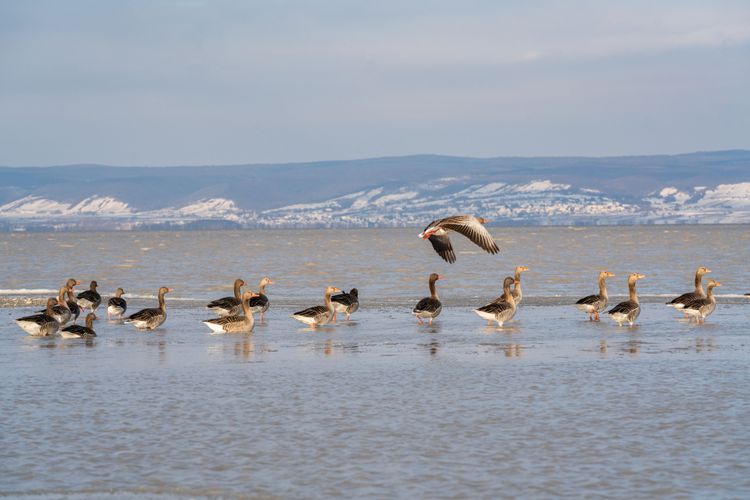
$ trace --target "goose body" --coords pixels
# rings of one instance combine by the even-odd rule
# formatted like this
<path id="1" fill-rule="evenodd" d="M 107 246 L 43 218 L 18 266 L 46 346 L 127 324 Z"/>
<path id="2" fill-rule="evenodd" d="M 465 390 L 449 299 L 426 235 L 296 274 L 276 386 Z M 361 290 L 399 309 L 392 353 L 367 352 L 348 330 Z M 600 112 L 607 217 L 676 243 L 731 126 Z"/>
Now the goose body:
<path id="1" fill-rule="evenodd" d="M 259 295 L 249 291 L 245 291 L 241 298 L 241 305 L 245 316 L 232 315 L 201 321 L 212 330 L 212 334 L 237 333 L 247 333 L 252 332 L 254 325 L 254 319 L 252 310 L 249 306 L 249 301 Z"/>
<path id="2" fill-rule="evenodd" d="M 107 314 L 109 319 L 113 316 L 118 318 L 122 318 L 127 309 L 127 301 L 121 296 L 126 292 L 121 288 L 117 288 L 114 297 L 109 298 L 107 305 Z"/>
<path id="3" fill-rule="evenodd" d="M 346 315 L 346 320 L 350 320 L 350 315 L 357 311 L 359 307 L 358 295 L 358 291 L 356 288 L 352 288 L 349 293 L 344 292 L 330 297 L 335 309 L 334 318 L 335 322 L 335 313 L 341 313 Z"/>
<path id="4" fill-rule="evenodd" d="M 75 299 L 75 296 L 73 292 L 72 288 L 67 290 L 67 296 L 66 303 L 72 315 L 73 323 L 77 320 L 81 313 L 81 309 Z"/>
<path id="5" fill-rule="evenodd" d="M 428 319 L 430 325 L 434 319 L 439 316 L 442 310 L 442 304 L 438 296 L 435 285 L 436 281 L 443 277 L 433 272 L 429 277 L 428 283 L 430 292 L 430 296 L 422 299 L 417 303 L 412 312 L 416 317 L 420 325 L 423 324 L 423 319 Z"/>
<path id="6" fill-rule="evenodd" d="M 620 326 L 627 322 L 631 327 L 639 315 L 641 310 L 636 290 L 636 282 L 645 277 L 645 275 L 636 273 L 631 273 L 628 279 L 629 295 L 629 300 L 621 302 L 608 311 L 609 316 Z"/>
<path id="7" fill-rule="evenodd" d="M 500 298 L 486 305 L 474 310 L 474 312 L 482 318 L 488 321 L 488 326 L 495 320 L 499 326 L 502 327 L 505 322 L 510 320 L 515 315 L 517 308 L 510 286 L 517 281 L 512 277 L 506 277 L 503 282 L 503 293 Z"/>
<path id="8" fill-rule="evenodd" d="M 210 302 L 206 307 L 220 317 L 234 315 L 238 315 L 242 309 L 241 302 L 241 287 L 245 285 L 244 280 L 238 278 L 235 281 L 233 286 L 234 290 L 234 296 L 230 297 L 224 297 Z"/>
<path id="9" fill-rule="evenodd" d="M 320 326 L 327 324 L 332 320 L 335 311 L 331 298 L 332 294 L 343 290 L 329 285 L 324 292 L 324 306 L 314 306 L 292 314 L 293 318 L 314 328 Z"/>
<path id="10" fill-rule="evenodd" d="M 101 295 L 97 291 L 98 283 L 94 280 L 90 282 L 90 286 L 89 290 L 85 290 L 77 295 L 77 302 L 79 306 L 83 309 L 89 309 L 94 313 L 101 303 Z"/>
<path id="11" fill-rule="evenodd" d="M 96 334 L 93 328 L 93 322 L 96 317 L 94 313 L 89 313 L 86 317 L 85 322 L 85 326 L 77 325 L 70 325 L 59 331 L 62 338 L 77 338 L 94 337 Z"/>
<path id="12" fill-rule="evenodd" d="M 72 313 L 65 298 L 68 290 L 67 286 L 62 286 L 59 290 L 56 302 L 52 309 L 52 317 L 61 325 L 68 323 L 72 318 Z M 43 310 L 39 313 L 46 313 L 46 310 Z"/>
<path id="13" fill-rule="evenodd" d="M 167 318 L 166 306 L 164 296 L 167 293 L 173 291 L 173 289 L 165 287 L 160 287 L 158 295 L 159 307 L 155 308 L 149 308 L 141 310 L 129 316 L 124 322 L 132 324 L 139 330 L 153 330 L 165 322 Z"/>
<path id="14" fill-rule="evenodd" d="M 715 287 L 721 287 L 721 283 L 711 280 L 708 285 L 707 289 L 708 289 L 706 297 L 701 298 L 697 298 L 691 301 L 687 302 L 682 310 L 687 315 L 695 319 L 699 323 L 705 322 L 705 318 L 712 314 L 716 307 L 716 301 L 713 293 Z"/>
<path id="15" fill-rule="evenodd" d="M 493 254 L 499 253 L 499 248 L 484 225 L 488 221 L 484 218 L 467 215 L 460 215 L 443 218 L 432 222 L 417 236 L 422 239 L 428 239 L 437 253 L 448 263 L 453 263 L 457 260 L 447 231 L 455 231 L 463 235 L 487 252 Z"/>
<path id="16" fill-rule="evenodd" d="M 47 302 L 47 306 L 44 313 L 37 314 L 16 319 L 16 323 L 28 334 L 34 336 L 48 336 L 57 332 L 60 326 L 59 322 L 52 316 L 52 308 L 56 305 L 57 301 L 53 298 L 49 298 Z"/>
<path id="17" fill-rule="evenodd" d="M 589 316 L 589 320 L 600 321 L 599 313 L 606 308 L 608 301 L 608 295 L 606 287 L 606 278 L 616 276 L 612 273 L 607 271 L 600 271 L 598 280 L 599 288 L 599 294 L 595 294 L 584 297 L 580 299 L 575 303 L 575 307 L 581 311 L 587 313 Z"/>
<path id="18" fill-rule="evenodd" d="M 682 310 L 686 304 L 695 300 L 705 298 L 706 295 L 702 286 L 702 276 L 712 271 L 705 267 L 699 267 L 696 271 L 694 281 L 695 287 L 693 292 L 685 293 L 666 303 L 669 306 L 673 307 L 678 310 Z"/>
<path id="19" fill-rule="evenodd" d="M 253 313 L 260 315 L 260 320 L 263 321 L 264 317 L 264 313 L 270 308 L 270 302 L 268 298 L 265 294 L 265 287 L 274 283 L 269 277 L 263 277 L 259 284 L 258 293 L 251 298 L 249 302 L 249 306 Z"/>

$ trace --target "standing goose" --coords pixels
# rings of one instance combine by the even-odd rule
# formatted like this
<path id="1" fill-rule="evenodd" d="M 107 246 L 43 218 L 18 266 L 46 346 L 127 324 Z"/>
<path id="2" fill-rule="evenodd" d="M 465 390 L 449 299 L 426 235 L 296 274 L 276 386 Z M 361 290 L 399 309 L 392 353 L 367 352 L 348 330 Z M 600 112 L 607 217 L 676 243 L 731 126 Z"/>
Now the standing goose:
<path id="1" fill-rule="evenodd" d="M 501 297 L 491 303 L 474 310 L 473 311 L 488 322 L 488 326 L 491 325 L 492 321 L 496 321 L 499 327 L 502 327 L 504 322 L 508 321 L 516 314 L 517 306 L 510 287 L 513 283 L 518 288 L 518 281 L 512 277 L 506 277 L 503 282 L 503 293 Z"/>
<path id="2" fill-rule="evenodd" d="M 684 308 L 685 304 L 696 299 L 705 298 L 706 295 L 702 286 L 702 276 L 712 271 L 705 267 L 699 267 L 696 271 L 694 280 L 695 286 L 694 291 L 683 294 L 667 303 L 666 304 L 676 309 L 681 310 Z"/>
<path id="3" fill-rule="evenodd" d="M 67 323 L 72 319 L 72 314 L 64 297 L 67 295 L 68 289 L 67 285 L 60 288 L 58 293 L 58 297 L 51 311 L 53 317 L 61 326 Z M 46 309 L 37 312 L 41 313 L 47 313 Z"/>
<path id="4" fill-rule="evenodd" d="M 101 295 L 97 291 L 98 282 L 94 280 L 91 280 L 89 289 L 78 294 L 77 299 L 78 305 L 83 309 L 89 308 L 94 314 L 101 303 Z"/>
<path id="5" fill-rule="evenodd" d="M 57 332 L 60 326 L 59 322 L 53 317 L 53 307 L 57 304 L 57 300 L 53 298 L 48 298 L 46 308 L 44 313 L 19 318 L 15 320 L 20 327 L 29 334 L 35 336 L 46 336 L 51 335 Z"/>
<path id="6" fill-rule="evenodd" d="M 313 328 L 330 323 L 335 311 L 331 298 L 332 294 L 343 291 L 335 286 L 329 286 L 325 289 L 324 296 L 325 306 L 314 306 L 292 314 L 293 318 L 301 322 L 309 325 Z"/>
<path id="7" fill-rule="evenodd" d="M 445 218 L 431 222 L 418 236 L 422 239 L 428 239 L 437 253 L 448 263 L 455 263 L 456 257 L 448 235 L 449 230 L 461 233 L 488 253 L 495 254 L 499 252 L 499 248 L 484 225 L 489 220 L 469 215 L 459 215 Z"/>
<path id="8" fill-rule="evenodd" d="M 173 291 L 173 289 L 166 287 L 160 287 L 158 294 L 159 307 L 155 308 L 149 308 L 141 310 L 129 316 L 125 323 L 130 323 L 140 330 L 153 330 L 165 322 L 167 318 L 166 306 L 164 296 L 167 293 Z"/>
<path id="9" fill-rule="evenodd" d="M 430 326 L 434 318 L 436 318 L 441 312 L 442 308 L 442 304 L 439 299 L 435 285 L 436 281 L 444 277 L 433 272 L 429 277 L 429 284 L 430 296 L 420 300 L 414 308 L 412 312 L 416 317 L 420 325 L 423 324 L 423 318 L 428 318 Z"/>
<path id="10" fill-rule="evenodd" d="M 235 333 L 243 333 L 252 332 L 254 325 L 254 319 L 252 310 L 249 305 L 249 301 L 259 295 L 251 291 L 245 291 L 241 297 L 241 305 L 245 316 L 232 315 L 201 321 L 212 330 L 212 334 Z"/>
<path id="11" fill-rule="evenodd" d="M 640 313 L 640 306 L 636 290 L 636 282 L 646 276 L 638 273 L 631 273 L 628 278 L 629 296 L 629 300 L 621 302 L 611 309 L 608 313 L 613 320 L 618 323 L 618 326 L 622 326 L 623 323 L 628 322 L 631 327 Z"/>
<path id="12" fill-rule="evenodd" d="M 722 286 L 722 283 L 711 280 L 708 284 L 706 297 L 695 299 L 686 303 L 682 311 L 690 317 L 694 317 L 697 323 L 705 323 L 705 318 L 712 314 L 716 307 L 716 301 L 713 294 L 714 288 Z"/>
<path id="13" fill-rule="evenodd" d="M 80 306 L 76 303 L 74 292 L 72 288 L 68 288 L 66 292 L 66 298 L 67 296 L 66 303 L 68 308 L 71 312 L 73 321 L 75 323 L 80 315 L 81 311 Z"/>
<path id="14" fill-rule="evenodd" d="M 331 298 L 335 309 L 333 320 L 335 323 L 336 319 L 336 313 L 342 313 L 346 314 L 346 320 L 350 321 L 350 315 L 357 311 L 359 307 L 358 295 L 358 291 L 356 288 L 352 288 L 349 293 L 344 292 L 336 295 Z"/>
<path id="15" fill-rule="evenodd" d="M 234 282 L 233 288 L 234 288 L 234 297 L 224 297 L 210 302 L 206 307 L 220 317 L 234 315 L 238 315 L 242 308 L 241 303 L 241 289 L 245 284 L 244 280 L 238 278 Z"/>
<path id="16" fill-rule="evenodd" d="M 259 283 L 258 294 L 255 294 L 250 300 L 249 305 L 253 313 L 260 314 L 260 321 L 262 322 L 264 318 L 264 314 L 268 309 L 270 305 L 269 299 L 265 294 L 265 287 L 275 283 L 268 277 L 263 277 Z"/>
<path id="17" fill-rule="evenodd" d="M 601 271 L 598 278 L 599 290 L 599 294 L 595 294 L 584 297 L 580 299 L 575 303 L 575 307 L 589 315 L 589 320 L 592 321 L 592 314 L 594 321 L 600 321 L 599 313 L 606 308 L 608 301 L 608 295 L 605 282 L 606 278 L 616 276 L 612 273 L 607 271 Z"/>
<path id="18" fill-rule="evenodd" d="M 517 307 L 522 300 L 523 294 L 522 296 L 521 281 L 521 273 L 529 270 L 529 268 L 524 266 L 518 266 L 515 268 L 514 283 L 514 287 L 512 291 L 513 298 Z"/>
<path id="19" fill-rule="evenodd" d="M 67 298 L 66 302 L 73 316 L 73 323 L 77 320 L 81 312 L 81 309 L 77 303 L 74 293 L 74 287 L 81 284 L 81 282 L 75 279 L 71 278 L 67 280 L 66 285 L 68 289 L 67 292 Z"/>
<path id="20" fill-rule="evenodd" d="M 107 313 L 109 320 L 113 316 L 117 317 L 121 319 L 123 315 L 127 309 L 127 301 L 121 296 L 126 292 L 121 288 L 117 288 L 114 296 L 108 300 Z"/>
<path id="21" fill-rule="evenodd" d="M 77 338 L 94 337 L 96 334 L 93 328 L 93 322 L 96 317 L 95 313 L 88 313 L 85 319 L 85 326 L 75 325 L 71 325 L 64 328 L 60 331 L 60 335 L 64 338 Z"/>

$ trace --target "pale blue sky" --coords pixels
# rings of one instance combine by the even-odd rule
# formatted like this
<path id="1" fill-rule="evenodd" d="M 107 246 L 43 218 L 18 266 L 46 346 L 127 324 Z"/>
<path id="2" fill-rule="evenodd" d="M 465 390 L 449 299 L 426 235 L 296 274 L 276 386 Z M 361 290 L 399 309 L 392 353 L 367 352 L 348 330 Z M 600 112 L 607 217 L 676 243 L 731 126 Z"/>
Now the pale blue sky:
<path id="1" fill-rule="evenodd" d="M 428 153 L 474 156 L 543 155 L 605 155 L 667 153 L 750 147 L 750 1 L 343 1 L 210 1 L 188 0 L 120 1 L 0 1 L 0 165 L 41 165 L 87 162 L 123 165 L 214 164 L 301 161 Z"/>

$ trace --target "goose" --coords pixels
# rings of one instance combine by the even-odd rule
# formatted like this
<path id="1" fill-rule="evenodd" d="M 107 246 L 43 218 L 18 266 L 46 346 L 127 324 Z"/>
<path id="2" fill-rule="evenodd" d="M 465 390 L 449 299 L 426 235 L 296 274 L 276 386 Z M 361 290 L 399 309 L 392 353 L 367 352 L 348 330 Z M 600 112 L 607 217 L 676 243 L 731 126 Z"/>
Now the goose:
<path id="1" fill-rule="evenodd" d="M 77 299 L 78 305 L 83 309 L 89 308 L 94 314 L 101 303 L 101 295 L 97 291 L 98 282 L 93 279 L 90 283 L 90 288 L 78 294 Z"/>
<path id="2" fill-rule="evenodd" d="M 253 298 L 259 295 L 251 291 L 245 291 L 241 297 L 241 305 L 245 316 L 239 316 L 233 315 L 201 321 L 212 330 L 211 334 L 238 333 L 245 333 L 252 332 L 254 325 L 254 319 L 252 310 L 249 306 L 249 301 Z"/>
<path id="3" fill-rule="evenodd" d="M 114 297 L 111 297 L 108 301 L 107 310 L 108 320 L 113 316 L 121 319 L 127 309 L 127 302 L 122 296 L 126 292 L 121 288 L 117 288 Z"/>
<path id="4" fill-rule="evenodd" d="M 65 299 L 68 291 L 67 284 L 59 289 L 57 298 L 55 304 L 52 309 L 52 317 L 61 325 L 68 323 L 72 317 L 72 313 Z M 46 309 L 38 311 L 40 313 L 47 313 Z"/>
<path id="5" fill-rule="evenodd" d="M 346 320 L 349 321 L 351 315 L 358 310 L 359 306 L 358 295 L 358 291 L 356 288 L 352 288 L 349 293 L 344 292 L 331 297 L 335 310 L 333 320 L 335 323 L 336 319 L 336 313 L 341 313 L 346 314 Z"/>
<path id="6" fill-rule="evenodd" d="M 420 300 L 414 308 L 412 312 L 416 317 L 420 325 L 423 324 L 423 318 L 429 319 L 430 326 L 435 318 L 438 317 L 442 309 L 442 304 L 439 299 L 435 285 L 436 281 L 443 278 L 443 276 L 433 272 L 429 277 L 428 284 L 429 286 L 430 296 Z"/>
<path id="7" fill-rule="evenodd" d="M 683 309 L 686 303 L 696 299 L 704 298 L 706 295 L 702 286 L 702 276 L 712 271 L 705 267 L 699 267 L 696 271 L 694 281 L 695 287 L 694 291 L 683 294 L 667 303 L 666 304 L 678 310 Z"/>
<path id="8" fill-rule="evenodd" d="M 165 294 L 174 290 L 163 286 L 159 288 L 158 297 L 159 307 L 155 308 L 149 308 L 141 310 L 129 316 L 124 322 L 132 324 L 139 330 L 153 330 L 165 322 L 167 318 L 166 306 L 164 298 Z"/>
<path id="9" fill-rule="evenodd" d="M 474 310 L 474 312 L 488 322 L 488 326 L 491 325 L 492 321 L 496 321 L 499 327 L 503 326 L 504 322 L 509 321 L 516 314 L 517 306 L 510 287 L 512 284 L 517 283 L 516 279 L 512 277 L 506 277 L 503 281 L 503 293 L 501 297 L 491 303 Z"/>
<path id="10" fill-rule="evenodd" d="M 95 313 L 88 313 L 85 319 L 85 326 L 75 325 L 71 325 L 64 328 L 59 332 L 62 338 L 75 338 L 94 337 L 96 334 L 93 328 L 93 322 L 96 317 Z"/>
<path id="11" fill-rule="evenodd" d="M 73 323 L 77 320 L 81 312 L 81 309 L 77 303 L 74 293 L 74 287 L 81 284 L 81 282 L 75 279 L 71 278 L 66 281 L 67 291 L 67 298 L 66 302 L 73 316 Z"/>
<path id="12" fill-rule="evenodd" d="M 594 321 L 600 321 L 599 313 L 606 308 L 608 301 L 608 295 L 605 282 L 606 278 L 616 276 L 612 273 L 607 271 L 601 271 L 598 278 L 599 290 L 599 294 L 595 294 L 584 297 L 580 299 L 575 303 L 575 307 L 589 315 L 589 320 L 592 321 L 592 314 Z"/>
<path id="13" fill-rule="evenodd" d="M 456 257 L 448 235 L 449 230 L 461 233 L 488 253 L 495 254 L 499 252 L 499 248 L 484 225 L 489 220 L 469 215 L 458 215 L 444 218 L 432 222 L 417 236 L 422 239 L 429 239 L 435 251 L 448 263 L 455 263 Z"/>
<path id="14" fill-rule="evenodd" d="M 269 309 L 270 303 L 268 298 L 265 294 L 265 286 L 275 284 L 270 278 L 264 276 L 259 283 L 258 292 L 252 299 L 251 297 L 249 304 L 252 312 L 260 315 L 259 319 L 262 322 L 264 318 L 264 313 Z"/>
<path id="15" fill-rule="evenodd" d="M 607 312 L 610 317 L 621 326 L 626 322 L 632 326 L 640 313 L 640 306 L 636 290 L 636 282 L 646 277 L 645 275 L 637 273 L 631 273 L 628 278 L 629 300 L 621 302 Z"/>
<path id="16" fill-rule="evenodd" d="M 313 328 L 327 324 L 332 320 L 335 311 L 331 298 L 332 294 L 343 291 L 335 286 L 329 286 L 325 289 L 324 296 L 324 306 L 314 306 L 292 314 L 293 318 L 301 322 L 309 325 Z"/>
<path id="17" fill-rule="evenodd" d="M 513 298 L 517 307 L 522 300 L 523 296 L 521 286 L 521 273 L 529 270 L 529 268 L 524 266 L 518 266 L 515 268 L 514 283 L 514 287 L 512 291 Z"/>
<path id="18" fill-rule="evenodd" d="M 241 287 L 245 285 L 244 280 L 238 278 L 234 282 L 233 288 L 234 288 L 234 297 L 224 297 L 210 302 L 206 307 L 220 317 L 239 314 L 241 310 Z"/>
<path id="19" fill-rule="evenodd" d="M 48 336 L 57 332 L 60 326 L 59 322 L 54 318 L 52 309 L 57 303 L 56 298 L 48 298 L 46 308 L 44 313 L 19 318 L 14 321 L 26 332 L 30 335 L 37 336 Z"/>
<path id="20" fill-rule="evenodd" d="M 693 299 L 685 304 L 682 312 L 686 313 L 689 317 L 693 317 L 697 323 L 705 323 L 705 318 L 713 313 L 716 307 L 716 301 L 714 295 L 714 288 L 722 286 L 723 285 L 719 282 L 712 280 L 708 282 L 706 297 Z"/>

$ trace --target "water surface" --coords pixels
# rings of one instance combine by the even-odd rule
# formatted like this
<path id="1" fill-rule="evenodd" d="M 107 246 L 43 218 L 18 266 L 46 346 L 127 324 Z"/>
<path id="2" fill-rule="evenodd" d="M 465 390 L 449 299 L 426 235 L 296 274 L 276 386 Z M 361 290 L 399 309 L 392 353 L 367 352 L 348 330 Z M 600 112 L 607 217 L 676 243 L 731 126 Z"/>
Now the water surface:
<path id="1" fill-rule="evenodd" d="M 0 491 L 10 495 L 85 498 L 146 496 L 301 497 L 353 496 L 444 497 L 590 496 L 745 497 L 750 493 L 750 351 L 747 338 L 750 230 L 744 226 L 705 227 L 577 228 L 493 228 L 503 253 L 491 257 L 457 237 L 458 264 L 447 265 L 411 230 L 189 232 L 173 233 L 5 234 L 0 237 L 3 266 L 0 276 L 0 301 L 8 307 L 27 297 L 39 302 L 68 277 L 98 280 L 104 293 L 121 286 L 131 293 L 130 309 L 151 305 L 158 285 L 173 286 L 167 323 L 155 332 L 145 334 L 104 318 L 96 323 L 99 336 L 92 341 L 26 337 L 11 320 L 34 310 L 31 306 L 0 308 Z M 265 322 L 251 335 L 210 336 L 199 320 L 210 316 L 201 306 L 209 299 L 231 293 L 231 281 L 238 276 L 254 283 L 266 274 L 278 282 L 267 290 L 273 305 Z M 619 275 L 610 282 L 611 295 L 625 295 L 625 275 L 636 270 L 649 276 L 640 283 L 644 310 L 635 328 L 620 328 L 608 322 L 591 323 L 569 303 L 596 290 L 595 272 L 605 268 Z M 707 265 L 724 284 L 716 313 L 703 325 L 688 324 L 661 302 L 692 287 L 692 274 L 698 265 Z M 321 303 L 324 285 L 359 288 L 363 307 L 352 320 L 311 332 L 288 317 L 296 308 Z M 470 311 L 497 296 L 500 279 L 521 263 L 532 269 L 523 276 L 525 299 L 514 322 L 503 329 L 488 326 Z M 432 271 L 447 275 L 438 288 L 447 307 L 432 327 L 419 327 L 408 311 L 426 292 L 426 276 Z"/>

